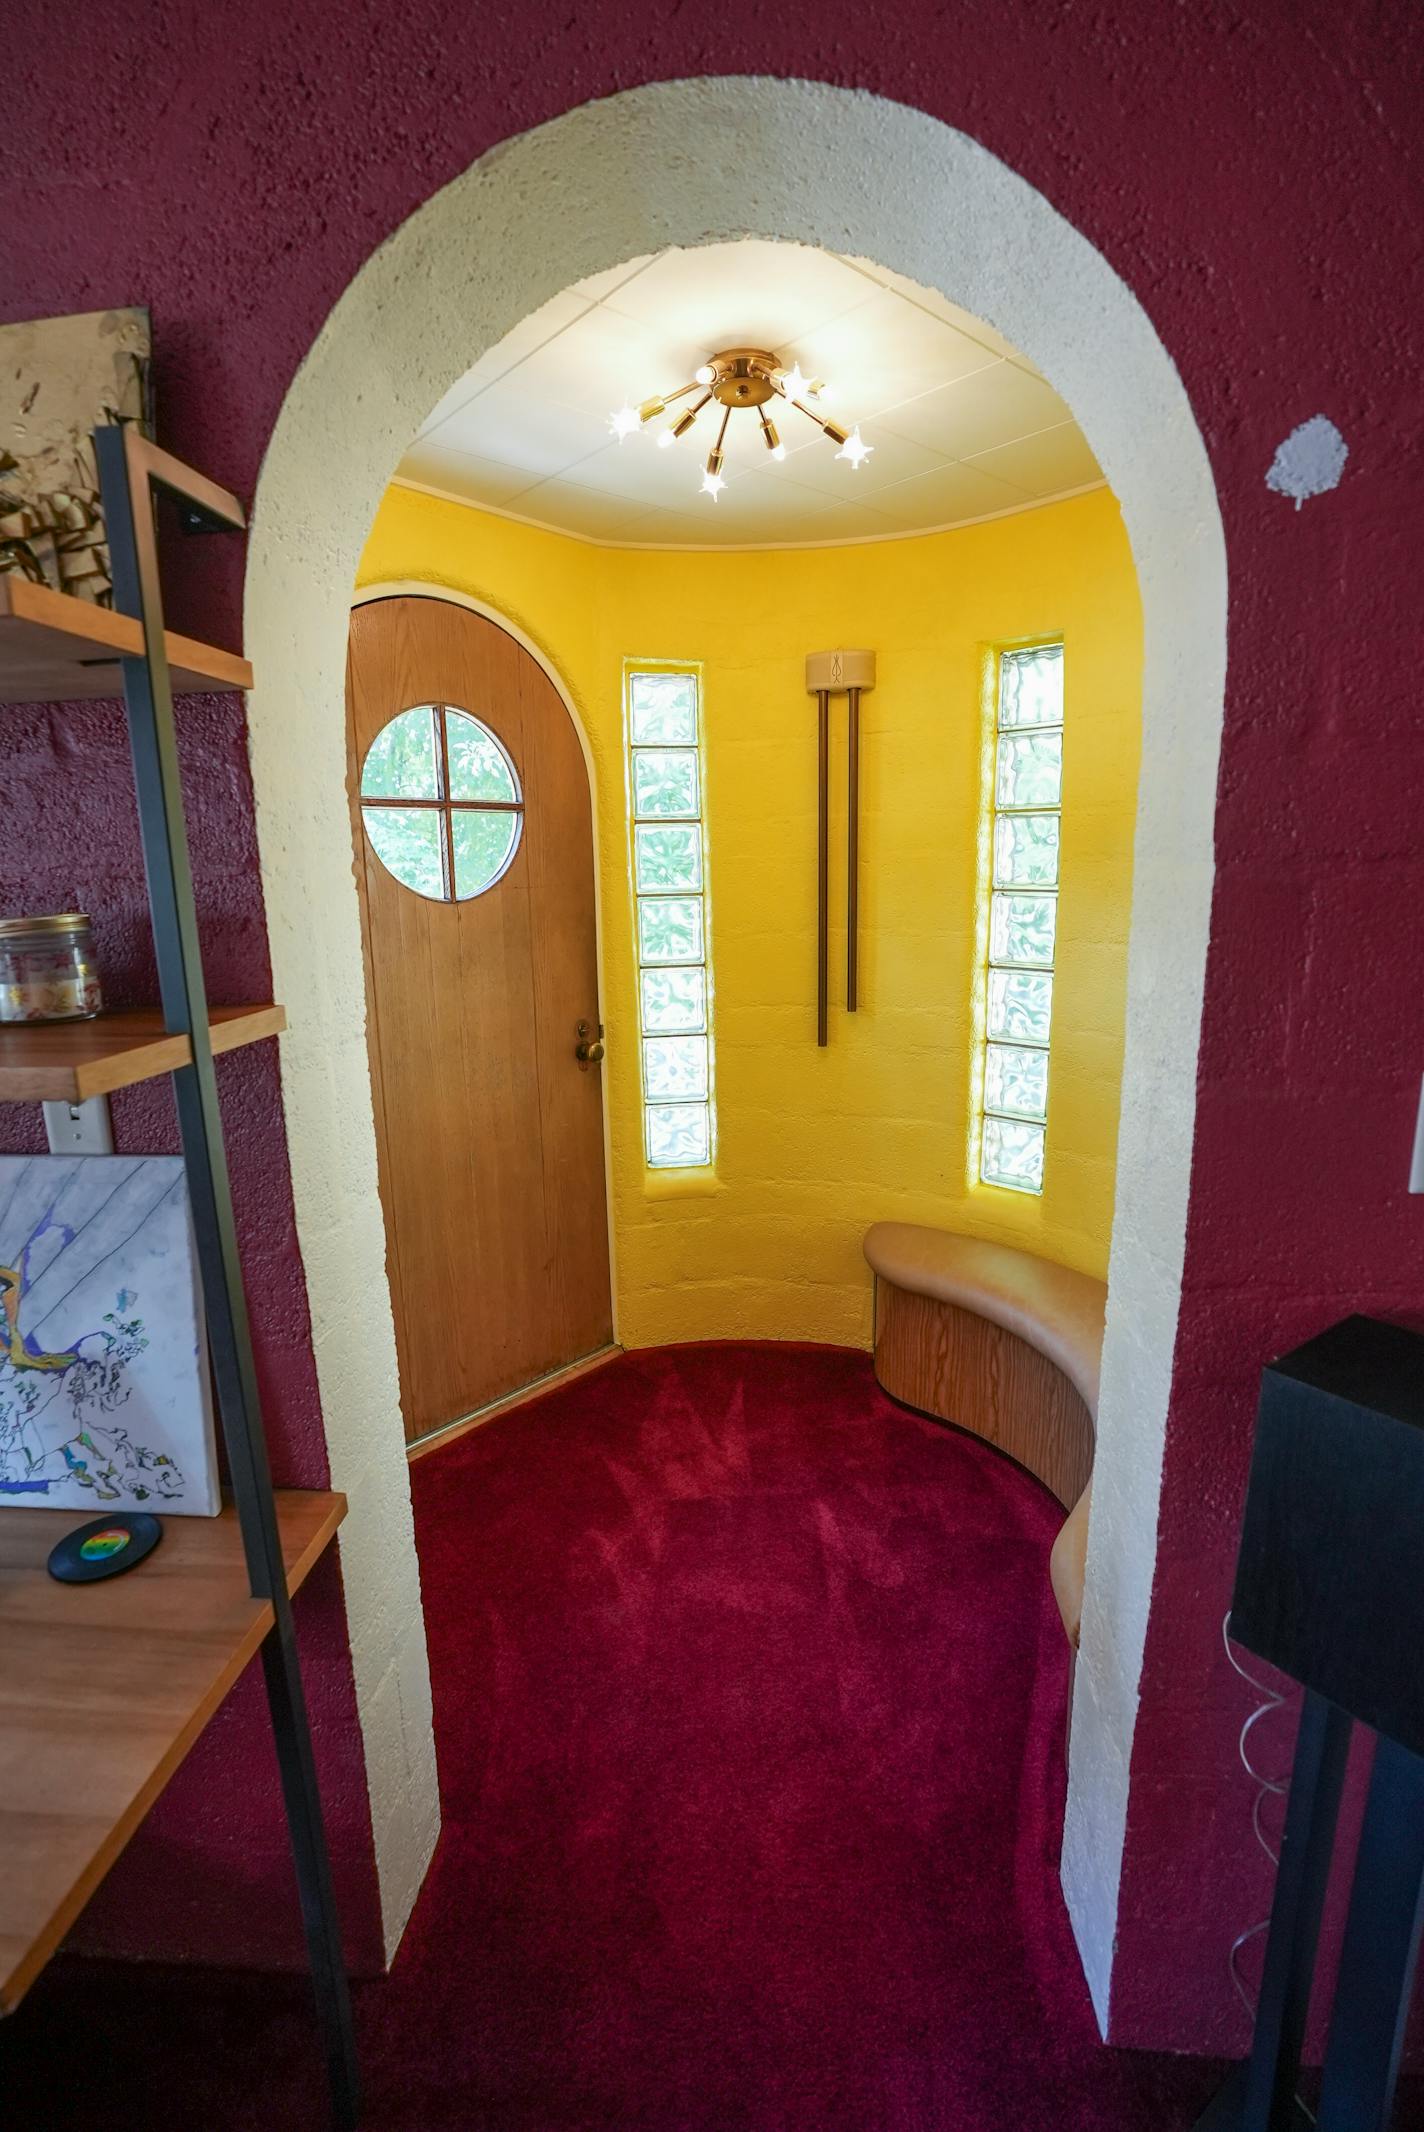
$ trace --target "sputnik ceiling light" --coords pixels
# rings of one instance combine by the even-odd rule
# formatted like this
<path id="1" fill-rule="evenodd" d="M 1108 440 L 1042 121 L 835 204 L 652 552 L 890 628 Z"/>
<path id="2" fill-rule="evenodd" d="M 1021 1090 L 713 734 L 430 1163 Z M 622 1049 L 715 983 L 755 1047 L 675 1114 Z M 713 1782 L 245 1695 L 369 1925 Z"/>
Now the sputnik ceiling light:
<path id="1" fill-rule="evenodd" d="M 705 463 L 701 489 L 715 501 L 726 483 L 722 472 L 728 426 L 734 411 L 756 411 L 764 444 L 775 460 L 784 460 L 787 452 L 768 407 L 778 397 L 810 419 L 839 447 L 835 456 L 857 469 L 874 448 L 862 440 L 858 425 L 849 430 L 807 403 L 824 397 L 827 389 L 822 380 L 805 378 L 798 363 L 786 367 L 778 356 L 761 348 L 737 347 L 713 355 L 686 384 L 664 395 L 655 395 L 636 407 L 626 404 L 609 417 L 609 429 L 621 445 L 624 438 L 651 424 L 674 403 L 694 394 L 701 394 L 658 434 L 658 446 L 668 448 L 690 431 L 703 410 L 714 400 L 722 410 L 720 426 Z"/>

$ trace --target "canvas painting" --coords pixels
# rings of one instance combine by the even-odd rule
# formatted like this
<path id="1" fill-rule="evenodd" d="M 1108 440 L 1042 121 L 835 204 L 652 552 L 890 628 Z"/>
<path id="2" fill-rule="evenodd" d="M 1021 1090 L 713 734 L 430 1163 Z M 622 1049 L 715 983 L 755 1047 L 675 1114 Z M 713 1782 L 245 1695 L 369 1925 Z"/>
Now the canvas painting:
<path id="1" fill-rule="evenodd" d="M 151 435 L 151 340 L 149 314 L 140 307 L 0 325 L 0 573 L 17 572 L 33 581 L 104 606 L 113 605 L 110 567 L 91 432 L 102 423 L 135 422 Z"/>
<path id="2" fill-rule="evenodd" d="M 0 1505 L 212 1515 L 221 1507 L 200 1290 L 184 1166 L 171 1156 L 0 1156 Z"/>

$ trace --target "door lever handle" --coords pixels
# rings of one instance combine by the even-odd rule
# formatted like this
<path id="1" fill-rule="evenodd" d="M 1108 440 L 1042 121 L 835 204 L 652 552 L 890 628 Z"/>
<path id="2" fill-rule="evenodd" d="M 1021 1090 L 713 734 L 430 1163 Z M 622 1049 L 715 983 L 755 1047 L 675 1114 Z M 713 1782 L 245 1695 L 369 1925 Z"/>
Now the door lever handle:
<path id="1" fill-rule="evenodd" d="M 585 1020 L 580 1020 L 577 1025 L 578 1042 L 575 1048 L 575 1057 L 581 1071 L 586 1071 L 591 1067 L 601 1063 L 605 1055 L 605 1046 L 603 1042 L 603 1026 L 600 1022 L 594 1035 L 594 1025 Z"/>

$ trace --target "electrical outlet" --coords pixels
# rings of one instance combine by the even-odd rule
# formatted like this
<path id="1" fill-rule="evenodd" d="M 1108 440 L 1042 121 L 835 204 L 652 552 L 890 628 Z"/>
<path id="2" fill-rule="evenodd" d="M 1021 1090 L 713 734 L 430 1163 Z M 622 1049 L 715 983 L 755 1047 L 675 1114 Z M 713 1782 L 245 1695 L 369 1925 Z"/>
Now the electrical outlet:
<path id="1" fill-rule="evenodd" d="M 78 1104 L 61 1101 L 47 1101 L 42 1104 L 49 1150 L 56 1154 L 106 1155 L 115 1152 L 108 1097 L 97 1096 Z"/>

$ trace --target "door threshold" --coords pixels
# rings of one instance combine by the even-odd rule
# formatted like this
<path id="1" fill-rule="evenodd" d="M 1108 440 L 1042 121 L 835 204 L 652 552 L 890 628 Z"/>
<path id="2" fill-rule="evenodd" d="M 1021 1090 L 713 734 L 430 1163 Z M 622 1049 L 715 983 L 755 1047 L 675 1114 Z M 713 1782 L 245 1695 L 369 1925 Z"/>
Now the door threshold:
<path id="1" fill-rule="evenodd" d="M 412 1462 L 456 1439 L 471 1430 L 599 1369 L 623 1353 L 621 1345 L 612 1343 L 542 1376 L 486 1405 L 415 1440 L 408 1445 L 407 1459 Z"/>

